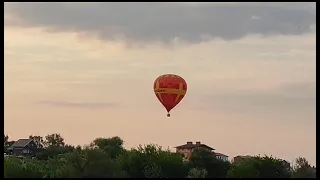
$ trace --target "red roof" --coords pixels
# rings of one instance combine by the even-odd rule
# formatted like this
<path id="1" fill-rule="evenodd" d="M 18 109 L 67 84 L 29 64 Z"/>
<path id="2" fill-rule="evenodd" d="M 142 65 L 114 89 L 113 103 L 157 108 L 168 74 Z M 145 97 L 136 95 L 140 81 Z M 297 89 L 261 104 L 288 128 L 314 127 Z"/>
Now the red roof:
<path id="1" fill-rule="evenodd" d="M 177 149 L 193 149 L 199 147 L 201 147 L 206 148 L 211 150 L 215 150 L 215 149 L 204 144 L 198 143 L 199 144 L 188 143 L 186 144 L 175 147 Z"/>
<path id="2" fill-rule="evenodd" d="M 216 157 L 217 156 L 221 156 L 228 157 L 227 155 L 221 153 L 215 152 Z"/>

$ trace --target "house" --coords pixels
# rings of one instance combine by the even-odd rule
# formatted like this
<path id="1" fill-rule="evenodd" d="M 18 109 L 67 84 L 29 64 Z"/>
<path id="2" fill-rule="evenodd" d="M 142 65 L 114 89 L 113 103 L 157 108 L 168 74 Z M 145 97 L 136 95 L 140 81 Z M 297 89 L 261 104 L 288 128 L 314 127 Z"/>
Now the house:
<path id="1" fill-rule="evenodd" d="M 228 158 L 228 156 L 224 154 L 216 152 L 215 153 L 216 158 L 224 161 L 229 161 Z"/>
<path id="2" fill-rule="evenodd" d="M 244 160 L 252 157 L 254 156 L 245 155 L 247 156 L 239 156 L 241 155 L 234 157 L 233 160 L 234 163 L 240 163 L 244 161 Z"/>
<path id="3" fill-rule="evenodd" d="M 192 153 L 193 149 L 201 147 L 202 148 L 206 149 L 211 152 L 212 151 L 216 150 L 215 149 L 204 144 L 201 144 L 201 142 L 196 142 L 194 145 L 193 142 L 187 142 L 186 144 L 175 147 L 176 148 L 176 152 L 182 154 L 183 154 L 186 159 L 189 159 Z"/>
<path id="4" fill-rule="evenodd" d="M 36 154 L 38 149 L 36 143 L 31 139 L 20 139 L 17 141 L 8 148 L 8 152 L 9 150 L 13 155 L 20 156 L 31 155 L 31 156 Z"/>

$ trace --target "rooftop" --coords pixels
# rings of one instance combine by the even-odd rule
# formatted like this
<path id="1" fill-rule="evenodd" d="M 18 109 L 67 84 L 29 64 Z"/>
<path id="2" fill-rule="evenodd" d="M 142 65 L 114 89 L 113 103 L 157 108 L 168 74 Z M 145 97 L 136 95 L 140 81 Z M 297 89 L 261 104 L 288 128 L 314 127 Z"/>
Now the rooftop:
<path id="1" fill-rule="evenodd" d="M 8 149 L 11 148 L 9 149 L 16 148 L 23 148 L 29 144 L 29 143 L 33 141 L 32 139 L 20 139 L 17 141 L 8 148 Z"/>
<path id="2" fill-rule="evenodd" d="M 206 148 L 211 150 L 215 150 L 215 149 L 204 144 L 201 144 L 201 142 L 196 142 L 194 145 L 193 142 L 187 142 L 186 144 L 175 147 L 177 149 L 193 149 L 199 147 L 201 147 Z"/>
<path id="3" fill-rule="evenodd" d="M 228 157 L 227 155 L 221 153 L 215 152 L 216 157 L 217 156 L 221 156 Z"/>

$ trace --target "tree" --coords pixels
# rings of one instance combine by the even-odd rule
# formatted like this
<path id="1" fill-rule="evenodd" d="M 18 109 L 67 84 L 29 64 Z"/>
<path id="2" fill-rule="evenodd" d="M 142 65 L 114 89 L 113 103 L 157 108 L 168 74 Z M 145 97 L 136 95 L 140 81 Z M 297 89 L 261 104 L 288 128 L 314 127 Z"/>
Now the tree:
<path id="1" fill-rule="evenodd" d="M 113 159 L 117 158 L 116 157 L 124 152 L 123 144 L 123 140 L 120 137 L 116 136 L 117 137 L 107 138 L 97 138 L 91 143 L 91 147 L 95 147 L 100 149 L 107 153 L 108 153 L 109 157 L 110 157 Z"/>
<path id="2" fill-rule="evenodd" d="M 293 169 L 293 177 L 296 178 L 316 178 L 316 171 L 315 167 L 311 167 L 311 166 L 308 162 L 304 157 L 300 157 L 296 159 L 295 160 L 295 165 Z"/>
<path id="3" fill-rule="evenodd" d="M 120 168 L 103 150 L 95 148 L 94 149 L 90 148 L 86 148 L 81 151 L 75 151 L 71 153 L 66 155 L 66 157 L 68 161 L 68 165 L 70 169 L 70 177 L 79 178 L 106 178 L 125 177 L 125 173 L 122 172 Z"/>
<path id="4" fill-rule="evenodd" d="M 65 144 L 63 137 L 59 134 L 55 133 L 56 134 L 50 134 L 46 136 L 45 135 L 45 140 L 40 136 L 34 136 L 30 135 L 29 138 L 34 140 L 37 144 L 40 152 L 38 153 L 37 158 L 43 160 L 47 160 L 48 158 L 52 158 L 58 155 L 69 153 L 75 150 L 74 146 L 68 145 Z"/>
<path id="5" fill-rule="evenodd" d="M 93 141 L 90 146 L 84 147 L 79 146 L 75 147 L 70 145 L 65 144 L 63 138 L 58 134 L 47 135 L 44 141 L 40 136 L 29 136 L 37 142 L 43 142 L 44 148 L 41 149 L 41 154 L 36 154 L 36 157 L 25 156 L 4 156 L 4 177 L 7 178 L 105 178 L 227 178 L 286 178 L 290 177 L 305 178 L 316 178 L 315 167 L 311 167 L 306 158 L 297 158 L 292 172 L 290 168 L 290 164 L 283 160 L 267 156 L 263 157 L 258 156 L 245 159 L 231 164 L 216 158 L 215 153 L 202 148 L 194 149 L 192 154 L 188 161 L 184 160 L 181 154 L 162 149 L 161 146 L 151 144 L 134 148 L 130 150 L 125 150 L 123 146 L 123 141 L 120 137 L 104 138 L 98 138 Z M 4 135 L 4 146 L 9 146 L 10 141 L 8 136 Z"/>
<path id="6" fill-rule="evenodd" d="M 38 161 L 26 158 L 24 159 L 23 160 L 15 157 L 5 157 L 4 160 L 4 177 L 7 178 L 43 178 L 42 169 L 44 167 L 42 163 Z"/>
<path id="7" fill-rule="evenodd" d="M 9 138 L 7 134 L 6 136 L 4 133 L 4 144 L 6 144 L 7 143 Z"/>
<path id="8" fill-rule="evenodd" d="M 152 145 L 147 145 L 143 147 L 141 145 L 137 148 L 134 148 L 118 157 L 117 160 L 121 166 L 124 171 L 126 171 L 131 178 L 181 178 L 187 176 L 188 170 L 183 162 L 182 156 L 179 154 L 170 152 L 169 150 L 163 151 L 160 146 Z"/>
<path id="9" fill-rule="evenodd" d="M 202 169 L 192 168 L 191 170 L 190 168 L 187 178 L 204 178 L 206 177 L 208 173 L 206 169 Z"/>
<path id="10" fill-rule="evenodd" d="M 290 166 L 288 163 L 283 160 L 271 157 L 266 156 L 264 157 L 257 156 L 255 157 L 251 157 L 246 159 L 239 163 L 234 163 L 228 173 L 228 177 L 233 178 L 287 178 L 291 177 Z"/>
<path id="11" fill-rule="evenodd" d="M 37 157 L 39 159 L 46 160 L 50 158 L 53 158 L 59 155 L 70 153 L 74 151 L 76 149 L 73 146 L 69 145 L 64 145 L 63 147 L 61 146 L 50 146 L 46 148 L 41 150 Z"/>
<path id="12" fill-rule="evenodd" d="M 9 137 L 8 136 L 4 134 L 4 152 L 6 152 L 6 151 L 9 146 L 8 145 L 8 141 Z"/>
<path id="13" fill-rule="evenodd" d="M 66 162 L 62 159 L 57 157 L 55 158 L 44 161 L 35 159 L 36 158 L 22 158 L 22 159 L 12 156 L 8 157 L 5 157 L 4 162 L 4 177 L 7 178 L 60 178 L 58 177 L 63 178 L 68 177 L 68 168 L 67 170 Z"/>
<path id="14" fill-rule="evenodd" d="M 7 148 L 9 148 L 13 143 L 14 145 L 15 141 L 9 141 L 9 136 L 8 135 L 4 135 L 4 152 L 7 152 Z"/>
<path id="15" fill-rule="evenodd" d="M 45 135 L 45 140 L 44 144 L 48 147 L 52 146 L 57 147 L 63 147 L 65 145 L 64 140 L 64 139 L 60 134 L 54 133 L 56 134 L 50 134 L 46 136 Z"/>
<path id="16" fill-rule="evenodd" d="M 32 139 L 36 144 L 38 148 L 42 149 L 44 146 L 44 142 L 43 137 L 39 136 L 35 136 L 31 135 L 30 134 L 29 139 Z"/>
<path id="17" fill-rule="evenodd" d="M 209 178 L 223 178 L 227 176 L 227 173 L 230 167 L 230 163 L 216 158 L 214 152 L 211 152 L 203 148 L 198 148 L 193 150 L 192 155 L 191 155 L 189 164 L 190 168 L 193 168 L 201 170 L 206 170 L 206 177 Z"/>
<path id="18" fill-rule="evenodd" d="M 44 163 L 44 167 L 42 172 L 43 176 L 43 178 L 67 178 L 71 175 L 70 174 L 66 158 L 60 156 L 56 156 L 52 158 L 47 159 L 49 160 L 41 161 Z"/>

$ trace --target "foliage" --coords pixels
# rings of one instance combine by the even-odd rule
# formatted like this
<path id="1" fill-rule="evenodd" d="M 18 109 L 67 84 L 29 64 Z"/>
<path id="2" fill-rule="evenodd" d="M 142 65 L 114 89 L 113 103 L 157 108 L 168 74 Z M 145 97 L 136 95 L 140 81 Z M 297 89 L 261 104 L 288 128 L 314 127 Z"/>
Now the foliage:
<path id="1" fill-rule="evenodd" d="M 96 147 L 100 149 L 106 153 L 108 153 L 110 158 L 115 159 L 116 157 L 124 152 L 123 144 L 123 140 L 119 137 L 113 137 L 111 138 L 97 138 L 91 143 L 91 147 Z"/>
<path id="2" fill-rule="evenodd" d="M 189 164 L 190 168 L 198 168 L 206 170 L 205 177 L 210 178 L 221 178 L 226 177 L 228 171 L 230 167 L 230 163 L 221 160 L 216 158 L 214 153 L 208 151 L 202 148 L 198 148 L 193 151 L 193 152 L 190 158 Z"/>
<path id="3" fill-rule="evenodd" d="M 295 165 L 293 171 L 293 177 L 296 178 L 316 178 L 316 168 L 311 166 L 305 158 L 301 157 L 300 157 L 295 160 Z"/>
<path id="4" fill-rule="evenodd" d="M 33 135 L 29 138 L 34 140 L 40 150 L 36 156 L 32 157 L 25 157 L 10 155 L 4 157 L 4 177 L 7 178 L 228 178 L 285 178 L 289 177 L 306 178 L 315 178 L 315 167 L 311 167 L 305 158 L 297 158 L 295 165 L 292 170 L 289 164 L 280 159 L 266 156 L 262 157 L 258 156 L 247 158 L 240 162 L 229 163 L 216 158 L 214 153 L 201 148 L 194 149 L 190 158 L 186 162 L 181 154 L 171 152 L 163 149 L 159 146 L 151 144 L 127 150 L 123 146 L 123 141 L 120 137 L 104 138 L 96 138 L 88 147 L 74 146 L 65 144 L 64 139 L 58 134 L 51 134 L 44 137 Z M 15 141 L 9 141 L 9 137 L 4 134 L 4 148 L 5 150 Z"/>
<path id="5" fill-rule="evenodd" d="M 64 140 L 65 139 L 60 136 L 62 135 L 55 133 L 57 134 L 52 134 L 45 136 L 46 141 L 45 139 L 44 144 L 48 147 L 63 147 L 65 145 Z"/>
<path id="6" fill-rule="evenodd" d="M 246 159 L 239 163 L 234 163 L 228 173 L 228 177 L 235 178 L 287 178 L 291 177 L 290 165 L 285 161 L 280 159 L 275 158 L 266 156 L 265 157 L 255 156 L 256 157 L 251 157 Z"/>
<path id="7" fill-rule="evenodd" d="M 190 178 L 203 178 L 207 177 L 208 172 L 207 171 L 206 169 L 201 169 L 193 168 L 189 170 L 188 175 L 187 177 Z"/>
<path id="8" fill-rule="evenodd" d="M 4 152 L 6 153 L 7 152 L 7 148 L 11 146 L 13 144 L 14 144 L 15 141 L 9 141 L 9 136 L 8 135 L 4 135 Z"/>
<path id="9" fill-rule="evenodd" d="M 173 153 L 167 150 L 163 151 L 161 147 L 154 145 L 149 145 L 142 147 L 141 145 L 136 149 L 132 149 L 124 154 L 118 158 L 118 162 L 120 163 L 122 168 L 127 172 L 130 177 L 137 178 L 171 178 L 186 177 L 187 171 L 188 171 L 185 166 L 182 158 L 180 154 Z"/>

